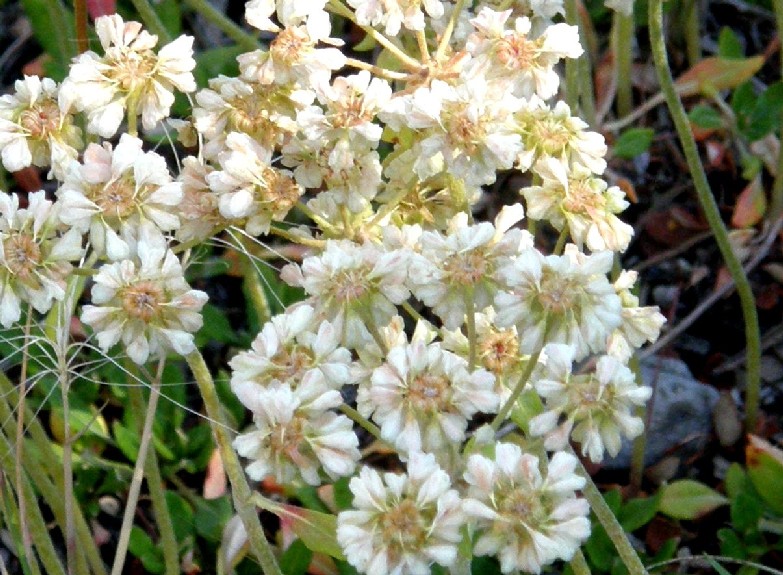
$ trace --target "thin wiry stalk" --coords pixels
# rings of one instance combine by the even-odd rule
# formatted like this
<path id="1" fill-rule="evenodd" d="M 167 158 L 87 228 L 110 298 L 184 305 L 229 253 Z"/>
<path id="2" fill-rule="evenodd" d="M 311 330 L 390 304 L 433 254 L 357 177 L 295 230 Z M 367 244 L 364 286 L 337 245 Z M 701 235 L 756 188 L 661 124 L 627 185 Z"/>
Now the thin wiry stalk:
<path id="1" fill-rule="evenodd" d="M 159 394 L 152 393 L 148 404 L 141 436 L 139 449 L 127 500 L 111 575 L 121 575 L 127 553 L 133 521 L 137 505 L 147 457 L 147 452 L 152 441 L 152 427 Z M 156 379 L 157 382 L 162 375 L 162 369 L 163 361 L 161 361 Z M 157 384 L 153 381 L 153 387 Z"/>
<path id="2" fill-rule="evenodd" d="M 229 18 L 214 8 L 210 3 L 205 0 L 184 0 L 184 3 L 224 33 L 240 47 L 245 50 L 253 51 L 262 47 L 255 38 L 246 32 Z"/>
<path id="3" fill-rule="evenodd" d="M 28 357 L 27 350 L 23 353 L 20 377 L 21 383 L 18 404 L 16 435 L 16 486 L 21 486 L 24 480 L 22 463 L 23 459 L 24 419 L 27 390 L 27 379 Z M 27 522 L 27 504 L 23 490 L 17 490 L 18 498 L 20 532 L 22 537 L 22 544 L 25 552 L 29 558 L 33 559 L 32 541 Z M 25 339 L 29 338 L 32 318 L 32 309 L 28 306 L 24 330 Z"/>
<path id="4" fill-rule="evenodd" d="M 746 402 L 746 429 L 751 432 L 755 429 L 758 415 L 760 384 L 761 345 L 758 320 L 754 297 L 750 284 L 740 262 L 732 249 L 726 228 L 721 218 L 717 204 L 712 194 L 684 108 L 677 94 L 668 61 L 663 28 L 662 0 L 649 0 L 649 24 L 651 48 L 658 78 L 681 143 L 702 209 L 713 233 L 727 268 L 736 285 L 741 305 L 745 326 L 747 357 Z"/>

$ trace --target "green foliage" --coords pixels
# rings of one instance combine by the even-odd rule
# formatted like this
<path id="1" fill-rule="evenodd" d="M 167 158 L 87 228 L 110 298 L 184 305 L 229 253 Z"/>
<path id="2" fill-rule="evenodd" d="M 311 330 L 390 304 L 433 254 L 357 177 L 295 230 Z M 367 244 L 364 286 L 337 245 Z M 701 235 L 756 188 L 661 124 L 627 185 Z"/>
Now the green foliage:
<path id="1" fill-rule="evenodd" d="M 648 150 L 653 140 L 655 133 L 654 129 L 646 128 L 633 128 L 623 132 L 613 146 L 613 152 L 615 156 L 627 159 L 631 159 L 640 155 Z"/>
<path id="2" fill-rule="evenodd" d="M 667 516 L 678 519 L 696 519 L 710 512 L 719 507 L 728 503 L 727 498 L 705 484 L 689 479 L 682 479 L 674 482 L 663 487 L 660 505 L 660 511 Z"/>

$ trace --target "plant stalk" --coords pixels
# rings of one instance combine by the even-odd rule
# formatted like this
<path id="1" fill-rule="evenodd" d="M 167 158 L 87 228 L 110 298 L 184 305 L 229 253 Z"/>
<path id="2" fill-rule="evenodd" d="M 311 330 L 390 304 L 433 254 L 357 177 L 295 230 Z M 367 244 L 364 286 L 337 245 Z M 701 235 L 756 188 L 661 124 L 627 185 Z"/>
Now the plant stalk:
<path id="1" fill-rule="evenodd" d="M 750 284 L 740 262 L 732 250 L 727 231 L 722 219 L 716 202 L 711 192 L 690 127 L 685 110 L 677 94 L 668 61 L 663 30 L 662 0 L 649 0 L 649 24 L 651 48 L 659 81 L 671 115 L 677 130 L 702 209 L 713 233 L 728 270 L 736 285 L 745 324 L 747 352 L 746 411 L 746 431 L 753 432 L 756 426 L 758 415 L 760 387 L 760 368 L 761 352 L 759 326 L 755 302 Z"/>
<path id="2" fill-rule="evenodd" d="M 242 521 L 246 531 L 251 550 L 258 560 L 265 575 L 282 575 L 269 543 L 266 538 L 253 501 L 253 493 L 246 479 L 238 457 L 232 445 L 212 376 L 200 352 L 195 351 L 186 357 L 189 366 L 197 382 L 220 452 L 223 464 L 232 486 L 232 496 L 235 508 Z"/>
<path id="3" fill-rule="evenodd" d="M 246 32 L 232 20 L 216 9 L 207 0 L 184 0 L 184 3 L 225 34 L 243 49 L 250 51 L 258 50 L 262 47 L 259 42 L 251 35 Z"/>

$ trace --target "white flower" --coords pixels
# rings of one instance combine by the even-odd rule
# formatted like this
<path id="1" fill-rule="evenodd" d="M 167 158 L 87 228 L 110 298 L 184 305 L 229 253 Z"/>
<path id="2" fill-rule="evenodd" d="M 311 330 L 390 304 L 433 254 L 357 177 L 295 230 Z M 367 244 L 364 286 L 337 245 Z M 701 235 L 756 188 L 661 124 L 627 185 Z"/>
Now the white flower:
<path id="1" fill-rule="evenodd" d="M 314 95 L 301 90 L 293 91 L 289 86 L 270 86 L 235 78 L 221 76 L 209 80 L 210 88 L 201 90 L 195 96 L 198 105 L 193 110 L 195 129 L 205 137 L 204 154 L 206 158 L 214 158 L 225 147 L 226 137 L 231 132 L 241 132 L 247 134 L 265 148 L 274 149 L 284 143 L 296 130 L 295 116 L 298 109 L 312 102 Z"/>
<path id="2" fill-rule="evenodd" d="M 219 196 L 219 207 L 221 215 L 230 220 L 243 220 L 245 230 L 251 235 L 256 236 L 268 232 L 273 221 L 282 221 L 290 210 L 298 201 L 304 190 L 294 181 L 289 172 L 272 167 L 272 151 L 263 147 L 246 134 L 232 131 L 225 140 L 227 149 L 218 155 L 221 170 L 215 170 L 206 176 L 211 189 Z"/>
<path id="3" fill-rule="evenodd" d="M 448 447 L 458 445 L 463 441 L 468 421 L 476 412 L 491 413 L 497 409 L 499 399 L 494 390 L 494 376 L 481 368 L 469 373 L 467 361 L 435 344 L 417 341 L 389 350 L 385 363 L 373 371 L 370 381 L 360 385 L 356 406 L 363 416 L 370 417 L 379 424 L 383 438 L 405 452 L 429 451 L 440 455 Z"/>
<path id="4" fill-rule="evenodd" d="M 622 323 L 610 336 L 607 353 L 626 363 L 636 350 L 647 342 L 654 342 L 658 337 L 666 319 L 659 311 L 657 306 L 639 307 L 639 298 L 631 292 L 638 276 L 637 272 L 624 270 L 614 283 L 614 288 L 622 303 Z"/>
<path id="5" fill-rule="evenodd" d="M 204 292 L 190 289 L 185 279 L 181 263 L 166 246 L 163 236 L 151 234 L 141 238 L 137 247 L 138 258 L 132 260 L 128 259 L 102 266 L 95 278 L 91 294 L 93 305 L 84 305 L 81 320 L 95 330 L 99 345 L 105 353 L 120 340 L 128 356 L 136 363 L 142 365 L 151 357 L 159 356 L 170 350 L 185 356 L 195 349 L 193 334 L 202 327 L 201 310 L 208 298 Z"/>
<path id="6" fill-rule="evenodd" d="M 182 199 L 177 207 L 177 211 L 180 218 L 180 226 L 175 235 L 178 241 L 185 242 L 208 239 L 219 227 L 229 225 L 218 209 L 219 197 L 209 189 L 206 179 L 208 174 L 214 170 L 209 165 L 192 156 L 188 156 L 182 160 L 182 167 L 178 180 L 182 185 Z"/>
<path id="7" fill-rule="evenodd" d="M 468 225 L 467 213 L 461 212 L 450 221 L 446 237 L 435 231 L 424 232 L 421 237 L 421 257 L 412 259 L 408 280 L 412 293 L 441 318 L 446 329 L 456 329 L 465 322 L 466 298 L 473 298 L 473 310 L 482 309 L 491 304 L 498 288 L 495 273 L 500 266 L 526 249 L 533 249 L 533 238 L 528 232 L 512 227 L 522 219 L 524 214 L 522 205 L 516 204 L 502 209 L 495 221 L 495 226 L 486 221 L 475 225 Z"/>
<path id="8" fill-rule="evenodd" d="M 301 268 L 291 263 L 283 269 L 281 276 L 287 283 L 303 288 L 311 297 L 308 301 L 315 308 L 317 316 L 333 322 L 339 333 L 342 344 L 352 348 L 372 339 L 366 323 L 371 322 L 376 328 L 387 325 L 396 314 L 396 306 L 409 299 L 409 291 L 405 285 L 407 258 L 403 251 L 382 252 L 376 245 L 369 243 L 358 244 L 345 240 L 338 241 L 328 240 L 321 255 L 304 258 Z"/>
<path id="9" fill-rule="evenodd" d="M 331 31 L 331 26 L 328 13 L 323 9 L 328 0 L 252 0 L 246 4 L 246 20 L 253 26 L 264 31 L 278 32 L 281 28 L 270 19 L 275 12 L 279 22 L 286 26 L 293 26 L 305 22 L 308 33 L 315 41 L 327 38 Z"/>
<path id="10" fill-rule="evenodd" d="M 245 470 L 251 478 L 259 481 L 268 476 L 274 476 L 277 482 L 283 484 L 289 483 L 300 477 L 310 485 L 318 485 L 322 482 L 319 470 L 323 469 L 332 480 L 352 474 L 359 459 L 358 439 L 353 430 L 353 424 L 347 417 L 328 411 L 342 403 L 340 392 L 334 391 L 304 396 L 296 394 L 288 384 L 276 385 L 264 390 L 250 381 L 234 387 L 244 404 L 252 411 L 256 429 L 238 436 L 233 445 L 240 455 L 254 460 Z"/>
<path id="11" fill-rule="evenodd" d="M 73 122 L 73 116 L 66 107 L 59 105 L 57 84 L 48 78 L 41 79 L 35 76 L 27 76 L 15 82 L 15 93 L 6 95 L 0 97 L 0 148 L 4 167 L 11 172 L 33 165 L 40 167 L 51 167 L 51 174 L 60 179 L 63 177 L 66 166 L 78 156 L 77 150 L 82 146 L 81 131 Z"/>
<path id="12" fill-rule="evenodd" d="M 510 292 L 499 292 L 496 297 L 497 323 L 500 327 L 516 325 L 520 340 L 520 351 L 531 354 L 541 350 L 545 343 L 565 343 L 574 347 L 577 360 L 585 357 L 588 352 L 605 352 L 608 335 L 621 324 L 621 303 L 606 275 L 612 267 L 613 253 L 606 251 L 587 256 L 580 254 L 574 245 L 570 244 L 562 256 L 551 255 L 546 257 L 534 249 L 527 250 L 500 270 L 498 275 L 508 286 Z"/>
<path id="13" fill-rule="evenodd" d="M 95 28 L 104 51 L 103 57 L 90 50 L 77 57 L 61 90 L 65 102 L 88 114 L 88 131 L 107 138 L 115 134 L 127 110 L 133 114 L 141 114 L 144 128 L 151 129 L 162 119 L 167 117 L 174 100 L 173 89 L 191 93 L 197 88 L 192 72 L 195 67 L 192 47 L 193 37 L 181 36 L 165 46 L 156 55 L 153 50 L 159 40 L 142 29 L 141 23 L 124 21 L 118 14 L 96 18 Z"/>
<path id="14" fill-rule="evenodd" d="M 573 350 L 569 346 L 560 344 L 550 344 L 545 349 L 547 359 L 545 371 L 534 384 L 536 391 L 544 398 L 545 412 L 531 419 L 530 428 L 532 435 L 546 435 L 545 446 L 549 450 L 565 448 L 569 436 L 582 445 L 582 453 L 596 463 L 602 461 L 605 451 L 614 457 L 620 452 L 622 437 L 633 439 L 642 433 L 644 426 L 642 419 L 634 414 L 636 407 L 644 405 L 651 395 L 651 389 L 636 384 L 634 375 L 630 369 L 611 356 L 603 356 L 598 360 L 594 374 L 572 375 Z"/>
<path id="15" fill-rule="evenodd" d="M 371 26 L 385 25 L 385 34 L 392 36 L 397 36 L 402 25 L 409 30 L 425 30 L 425 19 L 422 5 L 428 16 L 434 19 L 440 18 L 444 12 L 443 2 L 439 0 L 348 0 L 348 4 L 354 8 L 357 20 L 360 25 Z"/>
<path id="16" fill-rule="evenodd" d="M 430 159 L 440 155 L 449 171 L 470 185 L 490 184 L 495 181 L 497 170 L 511 168 L 517 155 L 523 152 L 522 141 L 512 117 L 525 103 L 506 91 L 492 90 L 484 77 L 465 77 L 457 87 L 453 87 L 440 80 L 433 80 L 430 86 L 419 87 L 412 95 L 397 96 L 391 99 L 384 112 L 378 115 L 394 130 L 404 126 L 419 130 L 425 130 L 419 143 L 421 153 L 414 166 L 418 176 L 423 180 L 436 174 L 428 172 L 431 167 Z"/>
<path id="17" fill-rule="evenodd" d="M 585 480 L 575 474 L 576 458 L 564 452 L 557 452 L 547 464 L 545 474 L 540 470 L 538 457 L 523 452 L 515 444 L 497 443 L 494 461 L 478 453 L 470 456 L 464 478 L 469 487 L 468 496 L 463 503 L 464 512 L 476 522 L 477 536 L 473 551 L 475 555 L 497 555 L 503 574 L 521 571 L 538 574 L 544 566 L 558 559 L 569 560 L 590 534 L 589 507 L 586 500 L 576 498 L 575 490 L 584 487 Z"/>
<path id="18" fill-rule="evenodd" d="M 561 24 L 549 25 L 541 36 L 531 37 L 531 20 L 526 17 L 516 18 L 514 31 L 504 29 L 512 10 L 498 12 L 484 7 L 471 22 L 477 31 L 468 40 L 466 48 L 475 58 L 470 65 L 483 68 L 488 78 L 507 81 L 516 96 L 528 98 L 535 94 L 544 100 L 556 95 L 559 84 L 559 76 L 553 68 L 561 58 L 577 58 L 583 53 L 577 27 Z"/>
<path id="19" fill-rule="evenodd" d="M 349 372 L 351 365 L 351 355 L 348 350 L 339 346 L 338 336 L 330 322 L 316 322 L 312 306 L 301 305 L 271 319 L 254 340 L 251 350 L 239 354 L 231 360 L 230 365 L 233 371 L 231 380 L 232 387 L 242 383 L 251 382 L 261 387 L 266 387 L 274 383 L 288 384 L 295 393 L 300 386 L 315 386 L 324 390 L 337 389 L 349 382 Z"/>
<path id="20" fill-rule="evenodd" d="M 529 217 L 537 220 L 546 219 L 557 229 L 561 230 L 567 225 L 570 236 L 579 248 L 584 244 L 592 251 L 624 251 L 629 245 L 634 229 L 615 216 L 629 206 L 618 186 L 608 187 L 605 181 L 592 175 L 591 171 L 578 164 L 573 164 L 569 170 L 559 161 L 552 158 L 543 158 L 535 165 L 535 171 L 542 179 L 542 185 L 524 188 L 521 192 L 526 199 Z"/>
<path id="21" fill-rule="evenodd" d="M 301 26 L 287 26 L 271 41 L 268 52 L 258 50 L 242 54 L 237 58 L 243 78 L 265 85 L 272 84 L 297 84 L 304 89 L 320 88 L 327 85 L 333 71 L 338 70 L 344 66 L 346 61 L 345 55 L 338 48 L 315 48 L 319 39 L 312 37 L 309 28 Z"/>
<path id="22" fill-rule="evenodd" d="M 517 167 L 522 170 L 527 170 L 542 158 L 553 158 L 563 163 L 567 171 L 575 163 L 584 166 L 596 174 L 602 174 L 606 167 L 605 155 L 607 151 L 604 137 L 596 132 L 586 131 L 588 124 L 579 118 L 572 116 L 570 109 L 565 102 L 559 101 L 552 110 L 535 96 L 516 115 L 523 148 L 517 159 Z"/>
<path id="23" fill-rule="evenodd" d="M 152 227 L 162 231 L 172 231 L 181 225 L 176 209 L 183 196 L 182 183 L 173 181 L 164 158 L 156 153 L 143 151 L 141 140 L 124 133 L 118 145 L 112 150 L 111 144 L 90 144 L 84 154 L 84 164 L 72 163 L 58 194 L 63 206 L 60 217 L 63 222 L 85 232 L 89 231 L 91 244 L 99 254 L 106 254 L 112 261 L 128 258 L 133 252 L 141 227 Z"/>
<path id="24" fill-rule="evenodd" d="M 382 476 L 372 468 L 363 467 L 358 477 L 351 478 L 350 488 L 354 496 L 353 505 L 355 509 L 340 512 L 337 521 L 337 539 L 349 563 L 362 573 L 369 575 L 409 574 L 414 575 L 429 575 L 433 563 L 450 568 L 458 559 L 458 545 L 462 538 L 461 530 L 464 520 L 457 491 L 451 488 L 450 478 L 436 463 L 433 455 L 411 454 L 408 464 L 408 474 L 399 475 L 387 473 Z"/>
<path id="25" fill-rule="evenodd" d="M 7 328 L 21 318 L 21 302 L 28 302 L 37 312 L 46 313 L 51 307 L 54 300 L 62 300 L 65 295 L 66 278 L 71 274 L 73 268 L 70 262 L 77 260 L 82 256 L 82 236 L 76 229 L 62 233 L 57 214 L 61 206 L 45 199 L 45 192 L 39 191 L 28 195 L 29 207 L 20 209 L 18 196 L 0 192 L 0 325 Z"/>

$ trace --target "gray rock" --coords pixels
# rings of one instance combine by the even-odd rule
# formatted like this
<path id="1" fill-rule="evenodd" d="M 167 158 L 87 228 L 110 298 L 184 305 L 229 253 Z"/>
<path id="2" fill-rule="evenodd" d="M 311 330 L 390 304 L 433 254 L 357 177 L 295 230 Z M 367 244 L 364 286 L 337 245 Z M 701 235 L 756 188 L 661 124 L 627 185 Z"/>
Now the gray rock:
<path id="1" fill-rule="evenodd" d="M 694 379 L 685 363 L 676 359 L 653 356 L 642 361 L 641 366 L 643 384 L 649 386 L 655 385 L 655 393 L 652 399 L 653 409 L 650 427 L 646 431 L 645 465 L 649 466 L 657 462 L 666 454 L 673 451 L 683 458 L 695 453 L 704 447 L 712 430 L 712 413 L 720 395 L 717 390 Z M 630 441 L 625 441 L 618 457 L 605 459 L 603 464 L 606 469 L 621 469 L 630 467 L 632 446 Z"/>

